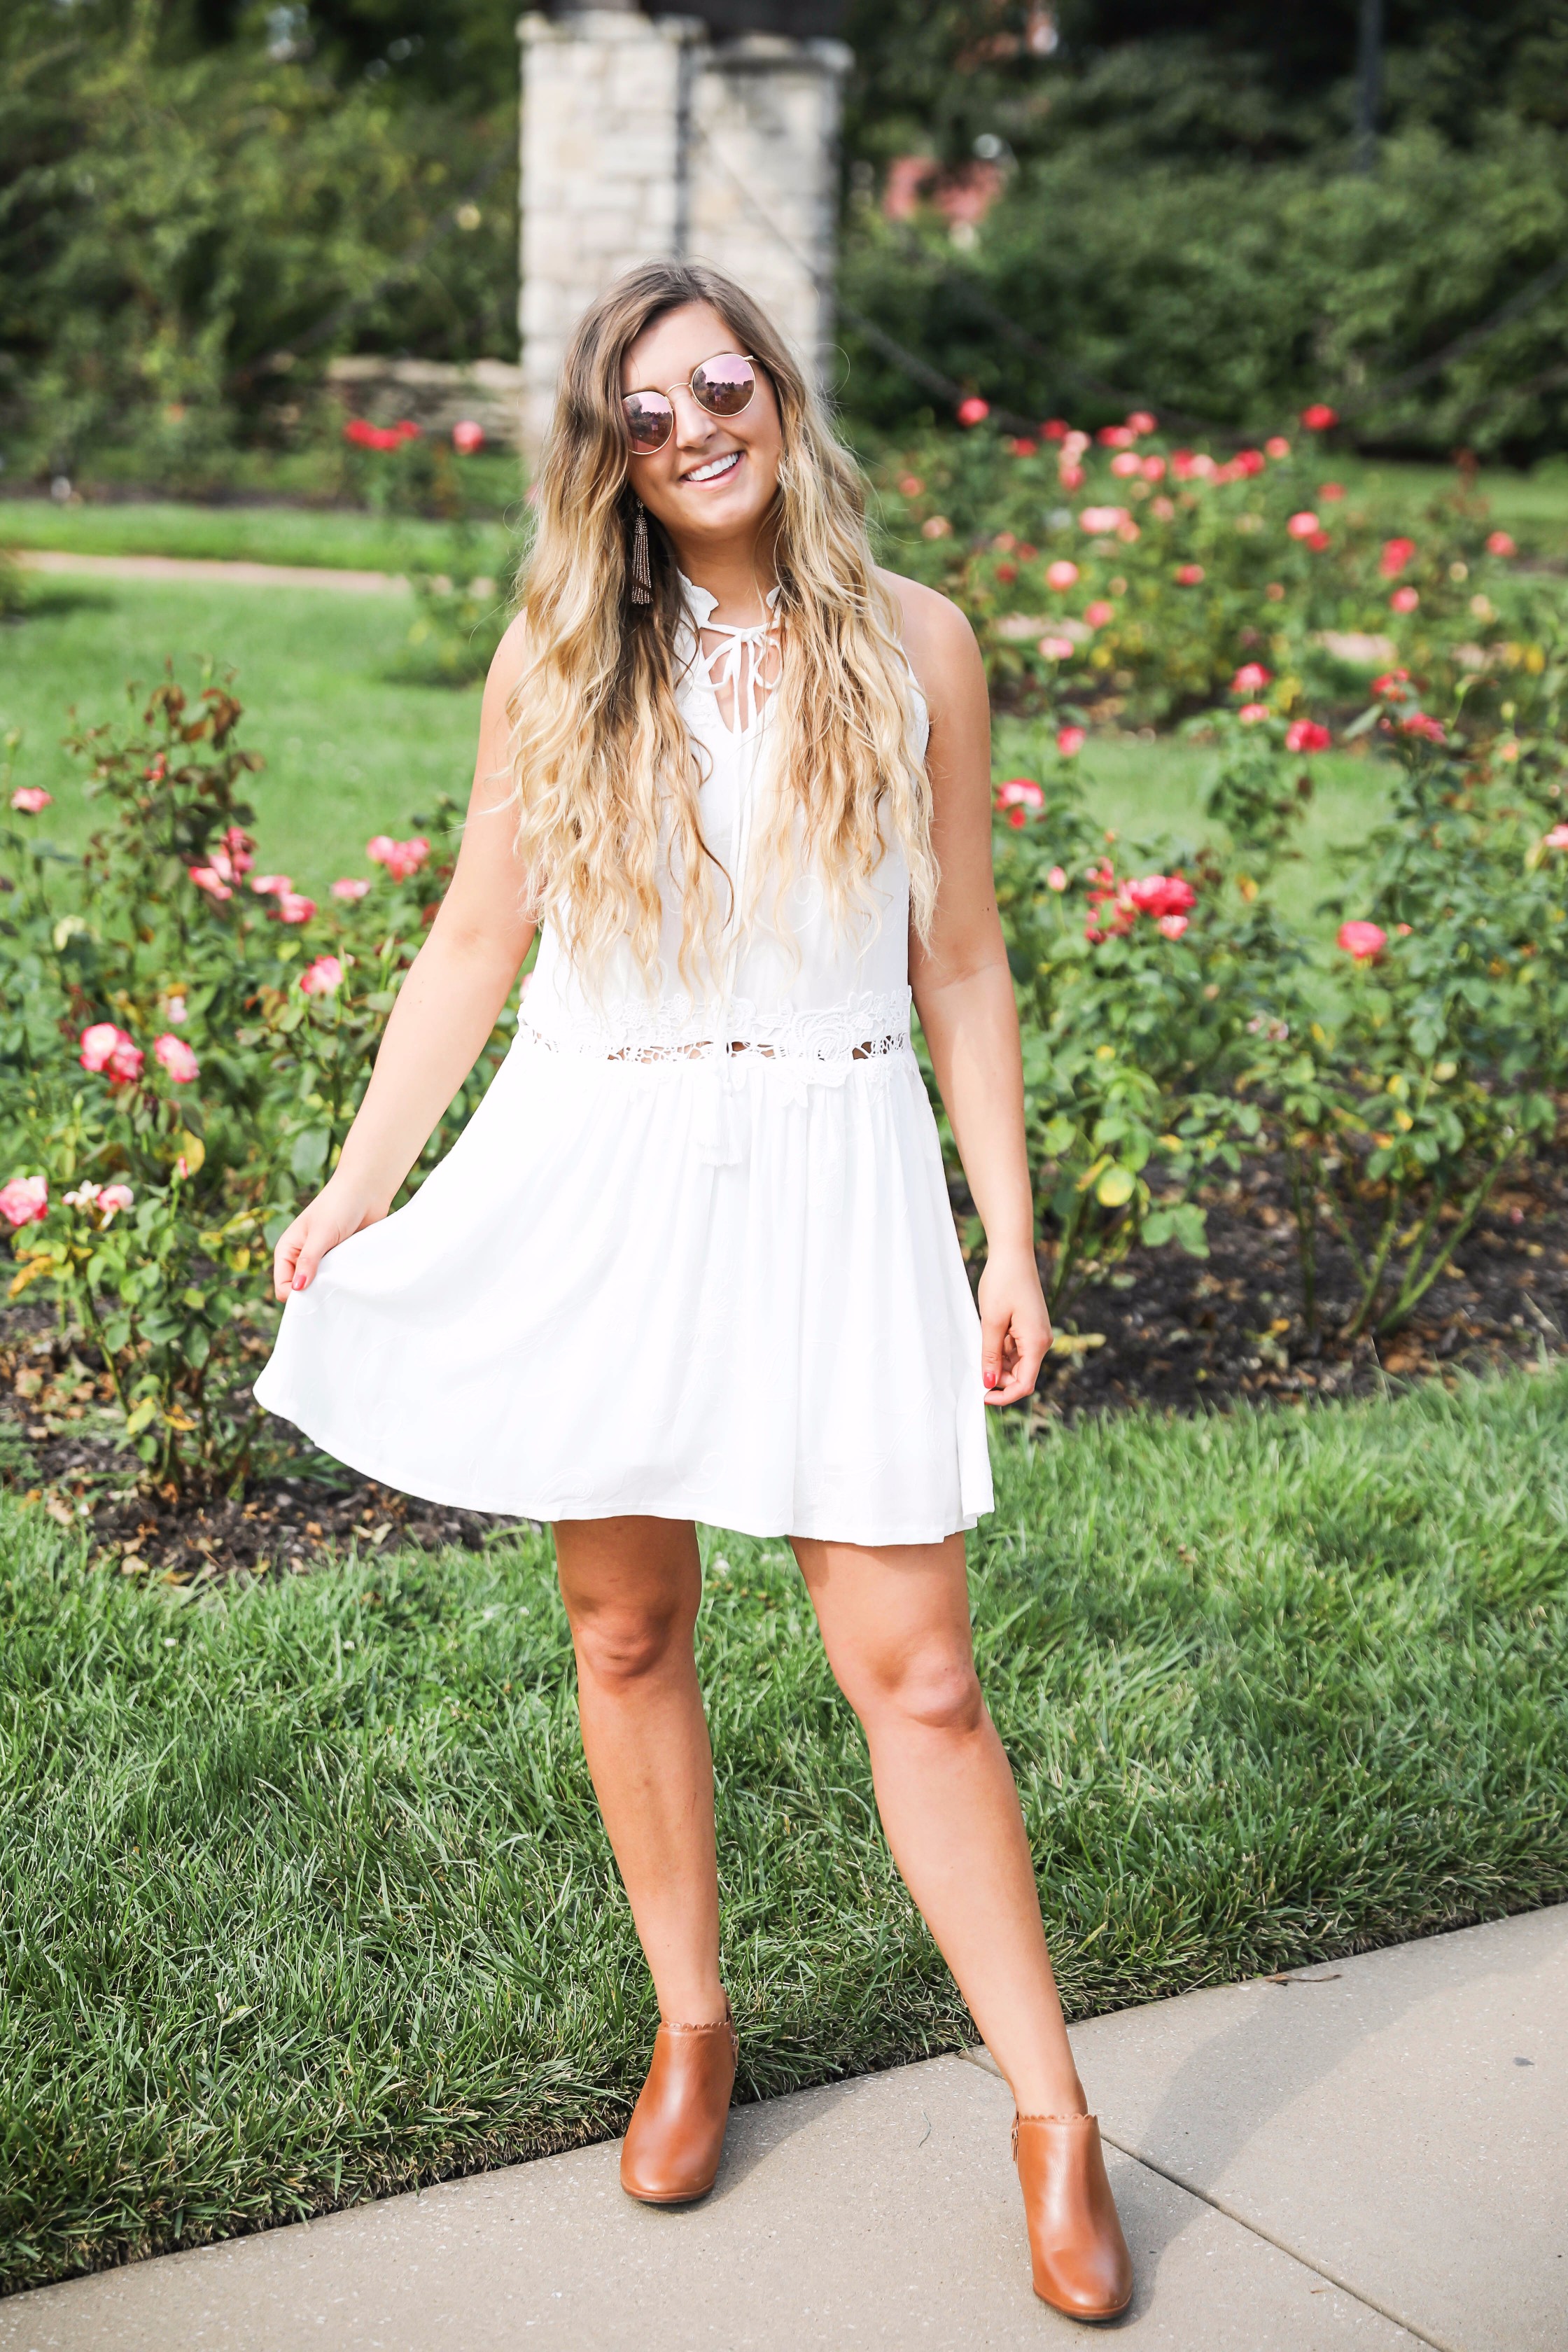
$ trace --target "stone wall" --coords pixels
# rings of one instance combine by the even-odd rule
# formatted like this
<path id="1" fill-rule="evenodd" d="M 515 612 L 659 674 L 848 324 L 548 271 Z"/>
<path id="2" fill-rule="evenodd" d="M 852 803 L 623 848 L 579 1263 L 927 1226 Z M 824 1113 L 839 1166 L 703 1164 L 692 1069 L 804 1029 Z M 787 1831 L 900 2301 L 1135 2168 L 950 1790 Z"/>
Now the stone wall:
<path id="1" fill-rule="evenodd" d="M 837 139 L 842 83 L 850 54 L 837 42 L 753 35 L 716 44 L 697 17 L 648 18 L 630 10 L 602 8 L 557 18 L 526 16 L 518 26 L 522 50 L 521 321 L 523 445 L 536 449 L 547 426 L 566 340 L 586 303 L 633 263 L 657 257 L 706 259 L 734 276 L 765 304 L 805 362 L 825 367 L 830 338 Z"/>

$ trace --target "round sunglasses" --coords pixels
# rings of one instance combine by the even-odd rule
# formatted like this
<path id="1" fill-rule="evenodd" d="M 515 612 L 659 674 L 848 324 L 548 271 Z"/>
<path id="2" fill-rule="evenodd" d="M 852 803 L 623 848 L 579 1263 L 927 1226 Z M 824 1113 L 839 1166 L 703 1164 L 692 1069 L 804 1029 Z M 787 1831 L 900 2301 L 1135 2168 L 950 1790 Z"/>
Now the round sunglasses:
<path id="1" fill-rule="evenodd" d="M 725 420 L 745 411 L 756 389 L 755 363 L 752 356 L 723 352 L 696 366 L 685 387 L 707 415 Z M 671 386 L 665 393 L 647 388 L 624 394 L 622 404 L 632 454 L 649 457 L 665 447 L 674 428 L 675 414 L 671 394 L 680 386 Z"/>

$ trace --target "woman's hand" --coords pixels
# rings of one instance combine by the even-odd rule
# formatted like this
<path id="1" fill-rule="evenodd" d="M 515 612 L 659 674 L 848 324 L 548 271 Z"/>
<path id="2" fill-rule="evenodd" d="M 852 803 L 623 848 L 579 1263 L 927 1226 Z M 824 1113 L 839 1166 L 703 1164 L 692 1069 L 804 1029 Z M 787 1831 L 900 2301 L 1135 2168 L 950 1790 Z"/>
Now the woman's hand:
<path id="1" fill-rule="evenodd" d="M 309 1287 L 323 1257 L 348 1236 L 382 1220 L 388 1213 L 385 1202 L 367 1202 L 334 1177 L 293 1221 L 278 1241 L 274 1255 L 275 1296 L 280 1300 Z"/>
<path id="2" fill-rule="evenodd" d="M 1032 1250 L 988 1256 L 977 1290 L 982 1325 L 984 1399 L 988 1405 L 1005 1407 L 1031 1394 L 1043 1360 L 1052 1342 L 1052 1328 Z"/>

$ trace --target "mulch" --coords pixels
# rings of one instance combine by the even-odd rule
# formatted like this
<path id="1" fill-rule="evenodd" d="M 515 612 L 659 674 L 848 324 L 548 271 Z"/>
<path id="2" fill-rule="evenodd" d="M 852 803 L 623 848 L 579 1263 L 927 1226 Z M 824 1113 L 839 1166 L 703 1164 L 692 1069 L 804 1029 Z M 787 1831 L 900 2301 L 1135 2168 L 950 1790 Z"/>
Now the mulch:
<path id="1" fill-rule="evenodd" d="M 1497 1196 L 1409 1324 L 1384 1341 L 1342 1337 L 1352 1293 L 1345 1254 L 1326 1234 L 1319 1236 L 1320 1328 L 1309 1332 L 1300 1311 L 1294 1232 L 1280 1170 L 1266 1161 L 1205 1196 L 1211 1256 L 1194 1261 L 1173 1248 L 1132 1251 L 1117 1268 L 1098 1272 L 1058 1314 L 1058 1337 L 1028 1410 L 1038 1420 L 1145 1407 L 1184 1414 L 1250 1401 L 1301 1406 L 1310 1398 L 1374 1393 L 1394 1382 L 1517 1367 L 1532 1370 L 1568 1351 L 1568 1170 L 1546 1164 Z M 98 1561 L 124 1572 L 186 1585 L 222 1576 L 297 1572 L 319 1559 L 353 1553 L 367 1561 L 400 1546 L 480 1548 L 522 1522 L 430 1505 L 360 1477 L 317 1454 L 286 1455 L 252 1476 L 239 1496 L 192 1496 L 140 1484 L 138 1459 L 118 1444 L 108 1383 L 81 1334 L 61 1335 L 47 1309 L 25 1300 L 0 1314 L 0 1479 L 65 1525 L 88 1528 Z"/>

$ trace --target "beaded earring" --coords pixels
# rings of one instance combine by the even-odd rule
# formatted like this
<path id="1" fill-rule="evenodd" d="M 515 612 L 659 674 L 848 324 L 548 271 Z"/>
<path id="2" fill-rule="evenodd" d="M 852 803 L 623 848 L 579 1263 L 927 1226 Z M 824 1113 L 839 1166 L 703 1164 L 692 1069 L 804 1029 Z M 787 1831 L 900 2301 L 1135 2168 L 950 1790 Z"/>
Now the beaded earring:
<path id="1" fill-rule="evenodd" d="M 648 606 L 652 600 L 652 584 L 646 507 L 638 501 L 632 542 L 630 601 L 635 604 Z"/>

